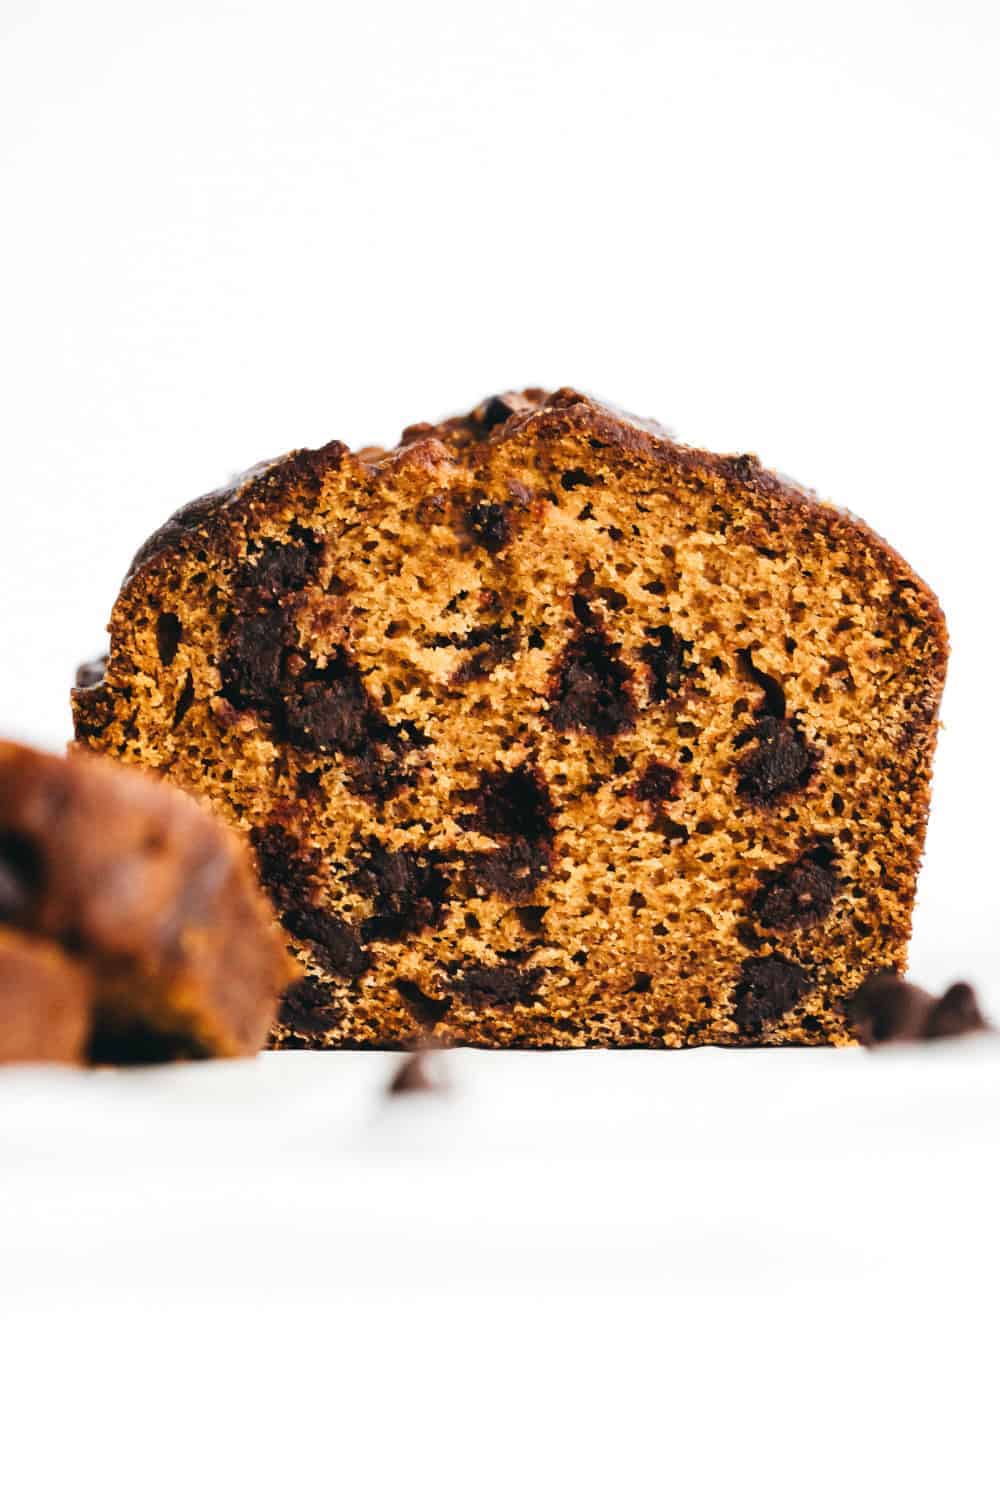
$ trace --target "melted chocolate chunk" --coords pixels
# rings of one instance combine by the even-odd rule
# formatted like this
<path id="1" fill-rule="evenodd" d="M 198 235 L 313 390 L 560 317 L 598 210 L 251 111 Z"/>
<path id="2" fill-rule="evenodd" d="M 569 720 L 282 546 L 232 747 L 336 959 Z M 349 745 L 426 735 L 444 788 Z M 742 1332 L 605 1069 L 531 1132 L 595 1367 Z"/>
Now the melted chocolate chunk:
<path id="1" fill-rule="evenodd" d="M 670 626 L 659 626 L 647 632 L 647 643 L 640 648 L 639 656 L 649 669 L 649 697 L 651 702 L 663 702 L 679 689 L 685 671 L 684 658 L 691 644 L 681 639 Z"/>
<path id="2" fill-rule="evenodd" d="M 263 541 L 255 558 L 248 560 L 240 569 L 234 581 L 237 588 L 254 590 L 275 599 L 301 590 L 314 581 L 323 553 L 322 543 L 313 533 L 300 528 L 298 540 L 286 542 L 270 539 Z"/>
<path id="3" fill-rule="evenodd" d="M 602 738 L 612 737 L 635 723 L 635 707 L 630 687 L 631 673 L 620 660 L 620 647 L 610 640 L 603 628 L 592 623 L 589 607 L 582 600 L 583 622 L 565 649 L 558 665 L 551 697 L 550 719 L 557 731 L 580 729 Z"/>
<path id="4" fill-rule="evenodd" d="M 306 978 L 295 982 L 285 993 L 281 1002 L 278 1018 L 280 1023 L 301 1033 L 319 1036 L 336 1026 L 343 1018 L 343 1009 L 322 985 L 315 980 Z"/>
<path id="5" fill-rule="evenodd" d="M 737 653 L 738 659 L 745 672 L 763 691 L 764 695 L 763 713 L 777 719 L 784 719 L 786 711 L 786 699 L 784 689 L 778 680 L 754 665 L 751 650 L 742 650 Z"/>
<path id="6" fill-rule="evenodd" d="M 285 928 L 300 940 L 311 944 L 327 969 L 346 978 L 357 978 L 369 968 L 370 961 L 351 926 L 339 916 L 314 906 L 292 907 L 281 916 Z"/>
<path id="7" fill-rule="evenodd" d="M 288 742 L 299 748 L 324 752 L 339 751 L 345 754 L 358 754 L 371 740 L 382 737 L 384 720 L 372 703 L 357 667 L 338 651 L 327 667 L 317 678 L 300 683 L 284 700 Z"/>
<path id="8" fill-rule="evenodd" d="M 752 912 L 762 926 L 775 929 L 804 929 L 817 925 L 829 915 L 838 886 L 836 874 L 832 868 L 832 851 L 825 845 L 804 853 L 798 860 L 783 866 L 764 877 L 752 903 Z"/>
<path id="9" fill-rule="evenodd" d="M 397 979 L 394 985 L 416 1020 L 423 1026 L 432 1027 L 442 1020 L 452 1004 L 450 996 L 440 999 L 427 995 L 415 982 L 404 979 Z"/>
<path id="10" fill-rule="evenodd" d="M 810 976 L 800 965 L 777 956 L 746 959 L 742 966 L 741 975 L 734 992 L 734 1016 L 741 1030 L 749 1035 L 759 1035 L 764 1024 L 778 1019 L 799 1002 L 813 986 Z"/>
<path id="11" fill-rule="evenodd" d="M 312 871 L 312 861 L 303 858 L 297 841 L 278 823 L 252 829 L 250 837 L 257 859 L 259 879 L 280 907 L 308 902 L 309 881 Z"/>
<path id="12" fill-rule="evenodd" d="M 182 626 L 179 618 L 175 613 L 167 611 L 160 614 L 157 619 L 156 634 L 158 656 L 164 666 L 170 666 L 175 658 L 182 636 Z"/>
<path id="13" fill-rule="evenodd" d="M 457 668 L 452 680 L 457 685 L 487 678 L 498 665 L 513 658 L 516 653 L 520 633 L 515 628 L 496 625 L 475 629 L 453 643 L 468 648 L 475 648 L 472 655 Z"/>
<path id="14" fill-rule="evenodd" d="M 483 500 L 477 500 L 470 506 L 466 517 L 468 529 L 474 539 L 491 554 L 496 554 L 509 542 L 511 534 L 511 521 L 508 508 L 500 503 Z"/>
<path id="15" fill-rule="evenodd" d="M 538 970 L 520 968 L 516 963 L 491 966 L 475 965 L 467 966 L 451 980 L 452 988 L 463 1003 L 474 1006 L 509 1008 L 516 1004 L 533 1004 L 542 976 Z"/>
<path id="16" fill-rule="evenodd" d="M 533 843 L 547 842 L 552 840 L 555 809 L 545 778 L 537 768 L 524 763 L 510 770 L 501 768 L 483 773 L 479 786 L 472 796 L 476 806 L 476 827 L 497 838 L 521 838 Z"/>
<path id="17" fill-rule="evenodd" d="M 15 925 L 28 918 L 40 894 L 43 881 L 43 866 L 38 849 L 28 840 L 17 834 L 0 832 L 0 921 Z"/>
<path id="18" fill-rule="evenodd" d="M 479 892 L 492 892 L 508 898 L 519 898 L 529 894 L 548 873 L 551 859 L 550 849 L 546 845 L 533 843 L 524 838 L 517 838 L 495 850 L 473 852 L 464 857 L 466 870 L 473 889 Z"/>
<path id="19" fill-rule="evenodd" d="M 361 924 L 364 941 L 397 941 L 405 935 L 440 922 L 448 899 L 448 882 L 443 868 L 444 856 L 440 851 L 408 848 L 390 852 L 375 836 L 368 839 L 366 858 L 358 864 L 351 881 L 355 888 L 373 900 L 373 914 Z"/>
<path id="20" fill-rule="evenodd" d="M 792 723 L 766 715 L 736 739 L 737 748 L 753 739 L 758 747 L 739 762 L 737 787 L 741 795 L 754 805 L 763 806 L 771 804 L 784 792 L 804 788 L 812 776 L 818 758 L 797 726 Z"/>
<path id="21" fill-rule="evenodd" d="M 262 612 L 236 616 L 229 630 L 229 650 L 220 663 L 223 697 L 236 707 L 268 707 L 273 705 L 280 693 L 283 657 L 287 642 L 287 626 L 284 616 L 276 608 Z"/>
<path id="22" fill-rule="evenodd" d="M 939 1000 L 890 969 L 871 975 L 847 1002 L 847 1012 L 856 1036 L 865 1046 L 875 1046 L 895 1041 L 909 1041 L 952 1037 L 988 1028 L 979 1008 L 974 991 L 965 982 L 952 985 Z"/>
<path id="23" fill-rule="evenodd" d="M 664 801 L 675 799 L 678 794 L 680 778 L 679 772 L 661 760 L 651 760 L 632 788 L 632 795 L 656 808 Z"/>

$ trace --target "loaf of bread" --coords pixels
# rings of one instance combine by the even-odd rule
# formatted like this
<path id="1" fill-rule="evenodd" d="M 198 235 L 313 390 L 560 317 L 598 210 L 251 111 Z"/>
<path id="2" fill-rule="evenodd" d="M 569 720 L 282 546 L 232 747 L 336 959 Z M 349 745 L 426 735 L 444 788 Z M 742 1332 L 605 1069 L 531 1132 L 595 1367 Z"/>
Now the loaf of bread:
<path id="1" fill-rule="evenodd" d="M 282 991 L 298 972 L 285 949 L 274 915 L 259 888 L 245 842 L 191 797 L 151 776 L 126 770 L 87 752 L 61 758 L 0 742 L 0 1061 L 134 1062 L 253 1053 L 266 1041 Z"/>
<path id="2" fill-rule="evenodd" d="M 273 1044 L 290 1047 L 451 1045 L 541 1047 L 844 1043 L 851 1038 L 844 1001 L 868 975 L 905 964 L 948 644 L 937 600 L 900 557 L 863 524 L 762 469 L 752 456 L 713 457 L 567 389 L 490 398 L 467 417 L 407 429 L 398 448 L 351 452 L 337 442 L 266 464 L 179 512 L 139 551 L 112 611 L 108 659 L 85 671 L 73 699 L 79 742 L 202 793 L 253 841 L 259 868 L 305 976 L 285 993 Z"/>

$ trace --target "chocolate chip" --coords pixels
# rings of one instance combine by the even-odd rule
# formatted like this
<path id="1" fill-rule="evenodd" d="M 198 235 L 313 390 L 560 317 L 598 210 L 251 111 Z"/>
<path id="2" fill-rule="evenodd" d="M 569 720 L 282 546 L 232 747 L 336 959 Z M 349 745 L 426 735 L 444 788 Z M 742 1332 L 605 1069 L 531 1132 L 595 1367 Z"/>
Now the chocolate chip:
<path id="1" fill-rule="evenodd" d="M 478 415 L 478 425 L 485 434 L 495 427 L 503 424 L 518 408 L 513 402 L 509 401 L 502 396 L 497 395 L 492 397 L 483 404 Z"/>
<path id="2" fill-rule="evenodd" d="M 373 914 L 361 924 L 364 941 L 397 941 L 405 935 L 440 922 L 448 899 L 448 881 L 443 869 L 444 855 L 437 850 L 405 848 L 391 852 L 373 835 L 367 841 L 365 858 L 358 863 L 351 881 L 355 889 L 373 900 Z"/>
<path id="3" fill-rule="evenodd" d="M 339 916 L 314 906 L 304 906 L 291 908 L 281 916 L 282 923 L 293 936 L 312 945 L 326 968 L 346 978 L 358 978 L 370 965 L 370 960 L 352 927 Z"/>
<path id="4" fill-rule="evenodd" d="M 450 981 L 457 996 L 467 1005 L 489 1007 L 509 1008 L 516 1004 L 533 1004 L 542 976 L 540 971 L 520 968 L 517 964 L 504 964 L 495 966 L 473 965 L 467 966 Z"/>
<path id="5" fill-rule="evenodd" d="M 646 802 L 655 807 L 664 801 L 676 799 L 678 793 L 680 778 L 679 772 L 660 760 L 652 760 L 647 765 L 632 788 L 632 794 L 636 799 Z"/>
<path id="6" fill-rule="evenodd" d="M 387 1091 L 391 1095 L 413 1093 L 440 1092 L 443 1086 L 432 1075 L 425 1053 L 411 1053 L 398 1067 L 391 1078 Z"/>
<path id="7" fill-rule="evenodd" d="M 520 898 L 530 893 L 548 873 L 551 859 L 550 849 L 545 845 L 533 843 L 523 838 L 516 838 L 509 843 L 495 850 L 472 852 L 464 856 L 464 864 L 472 887 L 477 893 L 490 892 L 509 898 Z"/>
<path id="8" fill-rule="evenodd" d="M 423 1026 L 429 1027 L 435 1025 L 443 1019 L 452 1004 L 450 996 L 440 999 L 427 995 L 425 991 L 413 981 L 398 978 L 395 982 L 396 989 L 417 1021 Z"/>
<path id="9" fill-rule="evenodd" d="M 786 864 L 764 876 L 752 903 L 752 913 L 762 926 L 775 929 L 804 929 L 817 925 L 829 915 L 838 886 L 836 874 L 831 867 L 832 852 L 827 845 L 805 852 L 797 861 Z"/>
<path id="10" fill-rule="evenodd" d="M 659 626 L 647 632 L 647 643 L 639 650 L 639 656 L 649 669 L 649 697 L 651 702 L 663 702 L 679 689 L 685 669 L 684 658 L 691 644 L 681 639 L 670 626 Z"/>
<path id="11" fill-rule="evenodd" d="M 927 1020 L 925 1035 L 930 1039 L 949 1038 L 972 1032 L 989 1029 L 980 1009 L 975 991 L 968 983 L 960 982 L 950 986 L 943 996 L 933 1007 Z"/>
<path id="12" fill-rule="evenodd" d="M 318 678 L 301 682 L 284 699 L 285 716 L 289 743 L 299 748 L 323 752 L 338 751 L 347 754 L 356 754 L 364 748 L 380 727 L 381 716 L 372 703 L 356 665 L 348 660 L 343 652 L 337 651 Z"/>
<path id="13" fill-rule="evenodd" d="M 250 839 L 256 855 L 259 878 L 279 906 L 308 904 L 309 883 L 315 861 L 303 855 L 295 838 L 279 824 L 268 824 L 251 830 Z"/>
<path id="14" fill-rule="evenodd" d="M 299 591 L 314 581 L 323 555 L 322 542 L 310 531 L 300 528 L 298 539 L 290 542 L 268 539 L 261 543 L 258 553 L 241 567 L 234 581 L 237 588 L 255 590 L 274 599 Z"/>
<path id="15" fill-rule="evenodd" d="M 575 468 L 562 473 L 560 479 L 561 487 L 568 492 L 580 487 L 591 487 L 597 482 L 594 476 L 579 468 Z"/>
<path id="16" fill-rule="evenodd" d="M 28 918 L 40 894 L 43 881 L 43 863 L 39 850 L 31 841 L 15 833 L 0 833 L 0 921 L 16 925 Z"/>
<path id="17" fill-rule="evenodd" d="M 620 647 L 612 642 L 600 626 L 584 623 L 565 648 L 557 667 L 551 696 L 550 720 L 557 730 L 581 729 L 603 738 L 611 737 L 635 723 L 635 708 L 630 686 L 632 674 L 620 660 Z"/>
<path id="18" fill-rule="evenodd" d="M 172 721 L 172 729 L 176 730 L 185 718 L 195 699 L 195 693 L 192 672 L 188 670 L 182 687 L 176 701 Z"/>
<path id="19" fill-rule="evenodd" d="M 747 675 L 763 690 L 764 696 L 763 712 L 773 718 L 784 719 L 786 711 L 786 699 L 783 687 L 777 679 L 754 665 L 751 650 L 742 650 L 737 653 L 738 661 Z"/>
<path id="20" fill-rule="evenodd" d="M 165 666 L 171 665 L 176 656 L 182 636 L 182 626 L 179 618 L 174 612 L 163 612 L 158 617 L 156 627 L 157 650 L 160 661 Z"/>
<path id="21" fill-rule="evenodd" d="M 535 844 L 552 840 L 555 809 L 545 778 L 537 768 L 523 763 L 510 770 L 501 768 L 483 773 L 477 788 L 471 796 L 476 808 L 476 826 L 486 833 L 498 838 L 522 838 Z"/>
<path id="22" fill-rule="evenodd" d="M 343 1017 L 343 1009 L 320 983 L 312 979 L 304 978 L 291 985 L 282 998 L 278 1016 L 279 1023 L 301 1033 L 320 1036 L 339 1024 Z"/>
<path id="23" fill-rule="evenodd" d="M 263 612 L 236 616 L 228 632 L 228 650 L 220 663 L 223 696 L 236 707 L 269 707 L 278 696 L 281 683 L 283 654 L 287 643 L 287 626 L 281 611 L 270 609 Z"/>
<path id="24" fill-rule="evenodd" d="M 108 660 L 107 654 L 98 658 L 80 665 L 77 669 L 75 676 L 75 687 L 79 689 L 91 689 L 103 681 Z"/>
<path id="25" fill-rule="evenodd" d="M 739 762 L 737 786 L 741 795 L 754 805 L 763 806 L 771 804 L 784 792 L 805 787 L 813 773 L 819 758 L 797 726 L 787 721 L 765 715 L 736 739 L 737 748 L 755 739 L 758 747 Z"/>
<path id="26" fill-rule="evenodd" d="M 466 518 L 468 529 L 474 539 L 491 554 L 496 554 L 509 542 L 511 533 L 511 522 L 508 508 L 498 503 L 479 499 L 470 506 Z"/>
<path id="27" fill-rule="evenodd" d="M 743 961 L 740 978 L 733 993 L 735 1018 L 741 1030 L 748 1035 L 759 1035 L 764 1024 L 778 1019 L 801 1000 L 814 984 L 808 973 L 798 964 L 775 955 L 762 958 L 753 958 Z"/>
<path id="28" fill-rule="evenodd" d="M 867 1047 L 891 1042 L 950 1037 L 988 1028 L 969 984 L 953 984 L 940 1000 L 890 970 L 883 970 L 869 977 L 847 1001 L 847 1013 L 856 1036 Z"/>

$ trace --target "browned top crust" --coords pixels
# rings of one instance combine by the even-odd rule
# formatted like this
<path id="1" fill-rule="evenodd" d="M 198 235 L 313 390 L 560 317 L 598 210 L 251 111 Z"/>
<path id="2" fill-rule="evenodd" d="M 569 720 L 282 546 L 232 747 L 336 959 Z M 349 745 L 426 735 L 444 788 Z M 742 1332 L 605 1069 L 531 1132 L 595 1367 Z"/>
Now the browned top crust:
<path id="1" fill-rule="evenodd" d="M 945 621 L 934 593 L 892 546 L 854 514 L 819 500 L 815 493 L 763 467 L 755 454 L 720 455 L 680 443 L 656 420 L 637 417 L 568 386 L 551 392 L 536 387 L 490 395 L 465 415 L 407 426 L 394 449 L 364 447 L 354 452 L 336 439 L 316 449 L 297 449 L 275 459 L 256 464 L 225 485 L 181 507 L 140 548 L 129 567 L 123 586 L 161 555 L 211 538 L 218 522 L 238 511 L 249 511 L 285 496 L 291 483 L 306 493 L 317 493 L 325 474 L 354 466 L 361 482 L 381 470 L 450 452 L 468 457 L 471 448 L 492 446 L 516 434 L 529 432 L 542 441 L 585 431 L 594 450 L 607 447 L 693 475 L 713 476 L 797 511 L 805 508 L 859 530 L 882 551 L 892 572 L 919 591 L 933 607 L 945 643 Z"/>

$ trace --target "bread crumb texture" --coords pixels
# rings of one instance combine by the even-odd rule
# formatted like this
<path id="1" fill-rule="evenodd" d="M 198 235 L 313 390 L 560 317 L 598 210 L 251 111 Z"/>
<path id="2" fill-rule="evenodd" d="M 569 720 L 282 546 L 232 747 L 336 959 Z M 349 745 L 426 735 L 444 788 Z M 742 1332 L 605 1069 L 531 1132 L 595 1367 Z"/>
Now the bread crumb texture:
<path id="1" fill-rule="evenodd" d="M 845 999 L 875 970 L 904 967 L 948 644 L 937 600 L 895 552 L 859 522 L 769 474 L 751 457 L 710 456 L 570 390 L 494 396 L 466 417 L 407 429 L 397 449 L 350 452 L 340 443 L 288 455 L 182 510 L 142 548 L 114 606 L 108 659 L 83 673 L 73 701 L 80 743 L 155 770 L 202 794 L 249 836 L 303 977 L 286 991 L 272 1041 L 278 1047 L 449 1045 L 571 1047 L 848 1043 Z"/>

